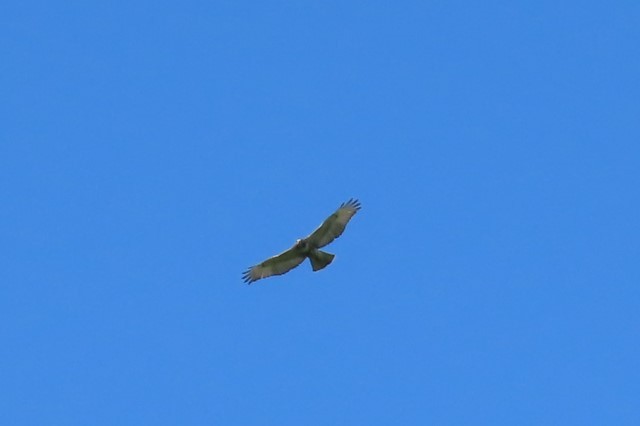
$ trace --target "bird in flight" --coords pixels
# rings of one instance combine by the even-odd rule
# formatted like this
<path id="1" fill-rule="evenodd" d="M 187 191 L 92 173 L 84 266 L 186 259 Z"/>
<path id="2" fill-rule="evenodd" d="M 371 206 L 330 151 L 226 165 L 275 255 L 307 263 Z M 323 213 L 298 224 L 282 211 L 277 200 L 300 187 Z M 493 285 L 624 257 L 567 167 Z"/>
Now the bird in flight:
<path id="1" fill-rule="evenodd" d="M 308 257 L 314 272 L 323 269 L 333 261 L 335 255 L 319 250 L 319 248 L 326 246 L 341 235 L 350 219 L 360 210 L 361 206 L 359 200 L 351 199 L 343 204 L 306 238 L 298 239 L 291 248 L 256 265 L 247 269 L 243 274 L 244 283 L 250 284 L 260 279 L 275 275 L 281 275 L 300 265 Z"/>

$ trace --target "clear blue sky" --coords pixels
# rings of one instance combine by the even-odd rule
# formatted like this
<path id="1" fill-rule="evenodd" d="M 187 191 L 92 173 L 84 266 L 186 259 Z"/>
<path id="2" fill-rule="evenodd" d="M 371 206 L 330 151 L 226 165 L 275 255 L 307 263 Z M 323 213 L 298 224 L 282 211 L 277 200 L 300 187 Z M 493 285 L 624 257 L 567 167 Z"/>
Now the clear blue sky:
<path id="1" fill-rule="evenodd" d="M 635 1 L 421 2 L 143 1 L 92 2 L 11 1 L 0 6 L 0 197 L 0 424 L 11 425 L 640 425 L 640 208 L 640 3 Z M 308 263 L 283 276 L 244 285 L 240 274 L 247 267 L 285 249 L 312 230 L 343 201 L 357 196 L 364 206 L 341 238 L 326 248 L 337 257 L 326 270 L 313 274 Z"/>

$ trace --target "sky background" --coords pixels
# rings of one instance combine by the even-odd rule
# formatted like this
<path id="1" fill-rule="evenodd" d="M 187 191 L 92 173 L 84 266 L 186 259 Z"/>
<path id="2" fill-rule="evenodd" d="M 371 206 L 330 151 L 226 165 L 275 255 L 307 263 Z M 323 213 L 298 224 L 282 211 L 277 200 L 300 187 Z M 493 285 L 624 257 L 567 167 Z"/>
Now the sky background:
<path id="1" fill-rule="evenodd" d="M 229 1 L 3 2 L 0 11 L 0 424 L 8 425 L 640 425 L 640 232 L 640 3 L 576 1 L 265 2 Z M 341 238 L 326 248 L 337 256 L 327 269 L 313 274 L 308 262 L 285 275 L 244 285 L 241 271 L 291 246 L 352 196 L 364 205 Z"/>

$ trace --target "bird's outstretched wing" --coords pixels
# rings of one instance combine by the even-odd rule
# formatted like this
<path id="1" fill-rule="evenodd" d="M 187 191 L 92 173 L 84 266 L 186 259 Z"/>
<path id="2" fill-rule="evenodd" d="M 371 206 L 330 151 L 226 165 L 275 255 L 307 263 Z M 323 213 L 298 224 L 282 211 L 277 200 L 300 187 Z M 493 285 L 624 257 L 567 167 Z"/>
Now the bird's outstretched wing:
<path id="1" fill-rule="evenodd" d="M 330 216 L 311 234 L 305 239 L 313 246 L 319 248 L 328 244 L 341 235 L 350 219 L 360 210 L 361 206 L 359 201 L 355 199 L 351 199 L 344 203 Z"/>
<path id="2" fill-rule="evenodd" d="M 245 283 L 250 284 L 260 279 L 275 275 L 281 275 L 300 265 L 304 260 L 306 256 L 300 253 L 294 246 L 290 249 L 270 258 L 259 264 L 249 268 L 243 273 L 243 279 Z"/>

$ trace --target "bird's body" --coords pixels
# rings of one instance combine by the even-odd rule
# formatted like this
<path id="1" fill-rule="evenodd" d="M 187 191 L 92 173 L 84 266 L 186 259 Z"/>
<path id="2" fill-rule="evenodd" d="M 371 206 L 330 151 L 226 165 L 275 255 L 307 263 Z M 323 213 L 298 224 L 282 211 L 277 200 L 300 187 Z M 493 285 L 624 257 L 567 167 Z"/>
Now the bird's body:
<path id="1" fill-rule="evenodd" d="M 318 249 L 313 247 L 306 239 L 298 239 L 294 247 L 295 250 L 302 255 L 309 258 L 312 266 L 313 271 L 317 271 L 327 266 L 331 263 L 335 255 L 328 253 L 322 251 Z"/>
<path id="2" fill-rule="evenodd" d="M 342 234 L 348 222 L 360 208 L 360 203 L 356 200 L 352 199 L 344 203 L 311 234 L 307 238 L 298 239 L 292 247 L 284 252 L 272 257 L 261 263 L 248 269 L 243 275 L 244 281 L 249 284 L 260 279 L 275 275 L 281 275 L 300 265 L 308 257 L 310 261 L 314 272 L 324 268 L 332 262 L 335 256 L 318 249 L 324 247 Z"/>

